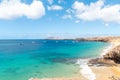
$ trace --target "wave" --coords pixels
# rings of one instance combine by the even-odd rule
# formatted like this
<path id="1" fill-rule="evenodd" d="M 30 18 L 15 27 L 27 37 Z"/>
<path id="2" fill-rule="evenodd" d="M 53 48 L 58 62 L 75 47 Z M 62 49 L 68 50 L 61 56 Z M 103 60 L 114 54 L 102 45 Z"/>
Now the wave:
<path id="1" fill-rule="evenodd" d="M 80 71 L 81 75 L 88 79 L 89 80 L 95 80 L 96 78 L 96 74 L 93 73 L 91 69 L 88 65 L 87 62 L 88 64 L 88 59 L 78 59 L 76 63 L 77 64 L 80 66 Z"/>

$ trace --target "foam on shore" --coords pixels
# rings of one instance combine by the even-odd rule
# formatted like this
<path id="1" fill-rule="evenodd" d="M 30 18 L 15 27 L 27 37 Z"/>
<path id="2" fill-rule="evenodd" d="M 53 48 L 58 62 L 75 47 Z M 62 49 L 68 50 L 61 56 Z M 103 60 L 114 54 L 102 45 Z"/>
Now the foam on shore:
<path id="1" fill-rule="evenodd" d="M 87 64 L 88 63 L 88 59 L 78 59 L 77 63 L 75 63 L 80 65 L 80 72 L 82 76 L 89 80 L 95 80 L 96 78 L 96 74 L 93 73 L 91 69 Z"/>

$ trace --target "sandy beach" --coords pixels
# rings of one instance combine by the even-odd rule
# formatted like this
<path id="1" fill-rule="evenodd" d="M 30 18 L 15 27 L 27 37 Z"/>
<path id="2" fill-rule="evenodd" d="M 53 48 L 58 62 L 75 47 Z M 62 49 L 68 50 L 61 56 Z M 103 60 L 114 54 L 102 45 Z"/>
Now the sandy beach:
<path id="1" fill-rule="evenodd" d="M 96 79 L 94 80 L 118 80 L 118 79 L 120 76 L 120 68 L 117 66 L 110 67 L 106 66 L 102 66 L 100 67 L 91 67 L 92 71 L 96 74 Z"/>
<path id="2" fill-rule="evenodd" d="M 94 80 L 119 80 L 120 76 L 120 68 L 117 66 L 111 66 L 113 67 L 105 66 L 98 66 L 100 67 L 96 66 L 98 67 L 92 66 L 90 67 L 91 69 L 95 74 L 96 75 L 96 79 Z M 31 78 L 28 80 L 93 80 L 91 79 L 87 79 L 81 76 L 80 77 L 74 78 L 75 77 L 71 78 L 41 78 L 43 79 L 35 78 Z"/>

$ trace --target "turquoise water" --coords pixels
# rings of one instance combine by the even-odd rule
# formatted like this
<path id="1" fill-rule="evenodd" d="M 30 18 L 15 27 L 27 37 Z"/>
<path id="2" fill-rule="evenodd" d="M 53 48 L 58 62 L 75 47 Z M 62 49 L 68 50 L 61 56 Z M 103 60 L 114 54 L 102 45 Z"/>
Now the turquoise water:
<path id="1" fill-rule="evenodd" d="M 109 45 L 108 43 L 100 42 L 85 42 L 79 41 L 81 42 L 70 40 L 0 40 L 0 80 L 27 80 L 32 77 L 43 78 L 45 78 L 50 77 L 48 78 L 55 77 L 72 77 L 79 76 L 79 66 L 75 64 L 78 58 L 89 58 L 98 57 L 105 47 Z"/>

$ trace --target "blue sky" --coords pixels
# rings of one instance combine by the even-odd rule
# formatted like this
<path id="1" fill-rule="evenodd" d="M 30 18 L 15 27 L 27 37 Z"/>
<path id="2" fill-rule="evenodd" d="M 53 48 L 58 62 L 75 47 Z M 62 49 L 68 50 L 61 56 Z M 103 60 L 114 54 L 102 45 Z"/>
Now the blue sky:
<path id="1" fill-rule="evenodd" d="M 52 37 L 72 38 L 84 36 L 88 36 L 113 35 L 120 35 L 120 0 L 0 0 L 0 39 L 18 39 L 39 38 L 44 38 L 54 36 Z"/>

